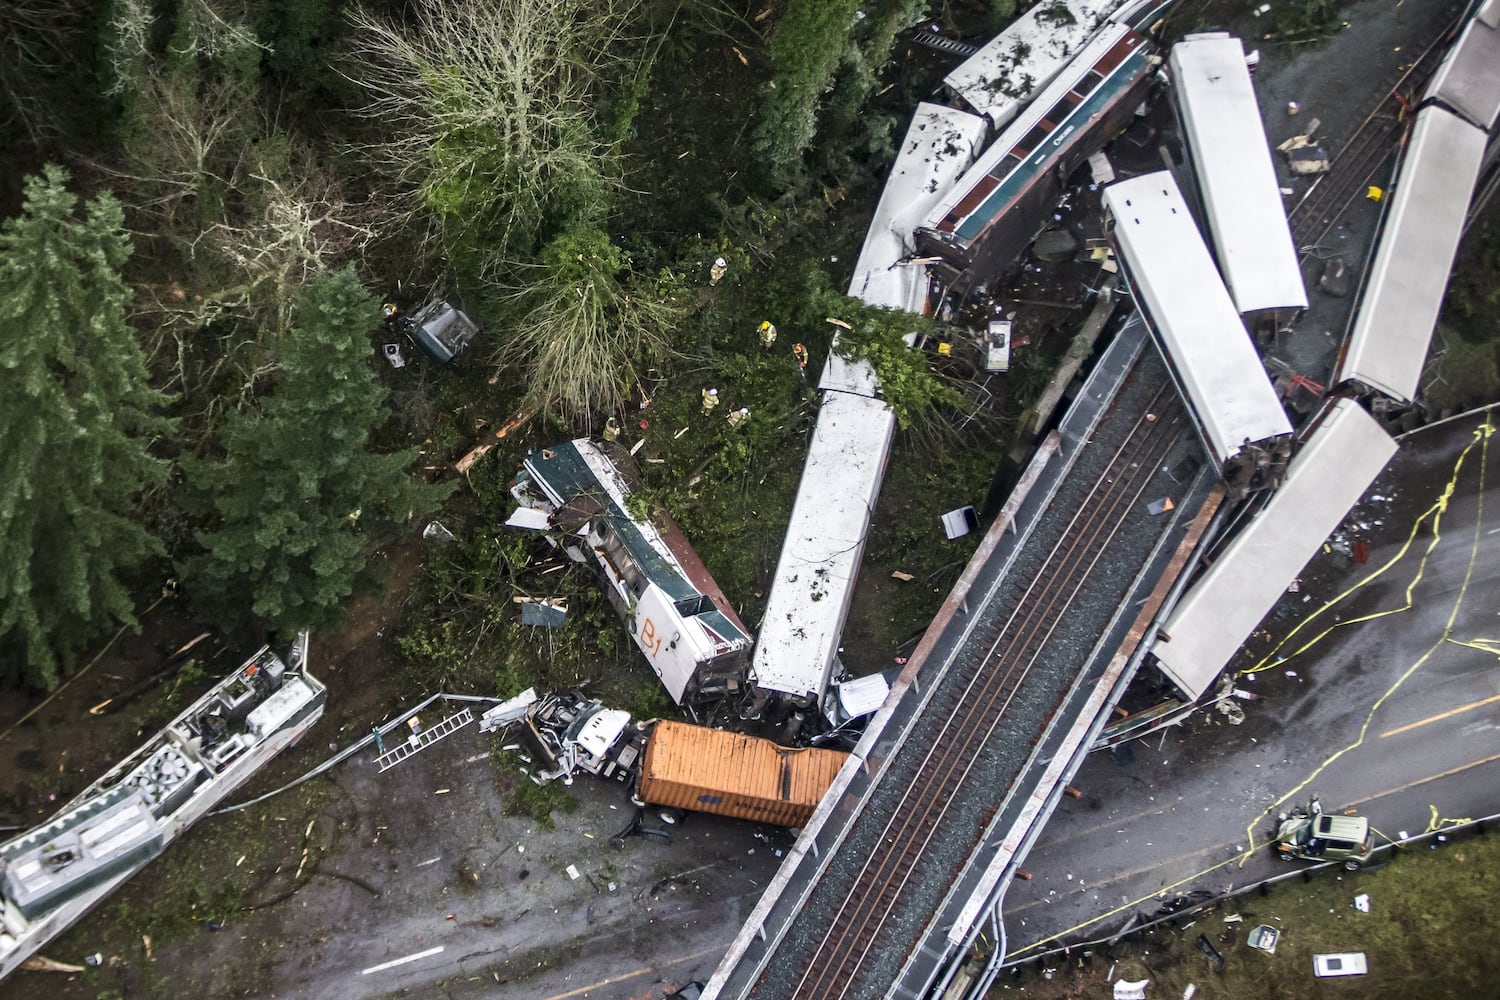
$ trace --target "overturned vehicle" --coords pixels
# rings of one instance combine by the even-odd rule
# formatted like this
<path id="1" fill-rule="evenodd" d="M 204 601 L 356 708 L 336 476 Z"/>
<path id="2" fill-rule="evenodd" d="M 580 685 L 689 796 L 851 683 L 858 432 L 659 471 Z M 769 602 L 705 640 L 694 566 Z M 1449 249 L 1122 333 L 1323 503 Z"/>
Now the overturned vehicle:
<path id="1" fill-rule="evenodd" d="M 415 345 L 426 356 L 442 364 L 449 363 L 464 350 L 479 332 L 479 328 L 468 315 L 446 301 L 434 299 L 410 313 L 402 312 L 393 302 L 384 303 L 383 312 L 388 326 Z"/>
<path id="2" fill-rule="evenodd" d="M 663 512 L 634 516 L 627 500 L 639 475 L 629 454 L 617 445 L 579 439 L 554 445 L 528 456 L 510 491 L 522 507 L 506 522 L 509 527 L 541 530 L 573 560 L 591 568 L 649 664 L 676 704 L 700 704 L 739 696 L 744 692 L 751 642 L 749 632 L 675 522 Z"/>
<path id="3" fill-rule="evenodd" d="M 665 820 L 695 811 L 796 828 L 805 824 L 829 790 L 849 755 L 834 750 L 786 748 L 759 737 L 673 721 L 632 721 L 630 715 L 576 693 L 546 696 L 533 703 L 523 720 L 523 741 L 531 754 L 537 783 L 559 779 L 570 783 L 575 772 L 582 771 L 626 784 L 636 805 L 659 807 Z"/>

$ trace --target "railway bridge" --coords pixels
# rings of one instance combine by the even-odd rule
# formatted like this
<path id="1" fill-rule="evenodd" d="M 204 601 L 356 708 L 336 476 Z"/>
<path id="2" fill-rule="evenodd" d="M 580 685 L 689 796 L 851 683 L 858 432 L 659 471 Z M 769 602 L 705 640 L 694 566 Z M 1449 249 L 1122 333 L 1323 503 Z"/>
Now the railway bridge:
<path id="1" fill-rule="evenodd" d="M 1138 315 L 1133 315 L 1105 353 L 1057 431 L 1047 439 L 908 664 L 893 698 L 876 718 L 836 785 L 732 946 L 708 987 L 709 997 L 917 997 L 927 995 L 981 939 L 987 956 L 1004 955 L 994 911 L 1018 863 L 1136 669 L 1141 639 L 1167 594 L 1167 585 L 1205 531 L 1218 504 L 1217 469 L 1202 453 L 1193 427 Z"/>
<path id="2" fill-rule="evenodd" d="M 1200 439 L 1137 312 L 1116 335 L 1060 427 L 1042 447 L 910 661 L 897 687 L 710 981 L 706 995 L 713 998 L 960 997 L 985 982 L 1007 949 L 998 909 L 1019 865 L 1146 653 L 1144 641 L 1186 581 L 1181 569 L 1213 529 L 1222 496 L 1215 461 L 1201 450 Z M 1393 155 L 1408 101 L 1437 69 L 1449 32 L 1425 45 L 1334 158 L 1336 169 L 1291 209 L 1292 236 L 1298 249 L 1314 248 Z M 1486 0 L 1477 29 L 1493 26 L 1495 0 Z"/>

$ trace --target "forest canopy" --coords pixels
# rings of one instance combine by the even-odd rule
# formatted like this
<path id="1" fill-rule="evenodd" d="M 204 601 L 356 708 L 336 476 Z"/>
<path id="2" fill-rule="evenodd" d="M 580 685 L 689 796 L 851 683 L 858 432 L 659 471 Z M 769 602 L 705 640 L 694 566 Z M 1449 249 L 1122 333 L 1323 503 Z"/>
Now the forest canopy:
<path id="1" fill-rule="evenodd" d="M 492 474 L 472 475 L 454 495 L 455 461 L 502 426 L 525 426 L 534 440 L 599 431 L 666 384 L 684 400 L 731 376 L 756 408 L 790 415 L 780 424 L 753 422 L 734 440 L 704 439 L 681 462 L 742 470 L 759 448 L 795 453 L 812 396 L 792 353 L 758 356 L 751 330 L 766 315 L 794 327 L 830 302 L 828 222 L 850 190 L 873 190 L 890 150 L 894 116 L 864 114 L 901 32 L 931 12 L 921 0 L 492 0 L 107 0 L 24 0 L 0 8 L 0 119 L 9 174 L 0 181 L 0 322 L 6 434 L 0 449 L 0 651 L 5 682 L 54 687 L 99 640 L 170 590 L 222 627 L 275 632 L 334 622 L 383 549 L 409 538 L 440 506 L 451 521 L 494 514 Z M 467 312 L 482 333 L 446 368 L 421 357 L 380 308 L 402 316 L 443 298 Z M 902 406 L 940 408 L 956 399 L 912 370 Z M 821 351 L 832 334 L 811 319 L 794 335 Z M 732 261 L 726 280 L 709 279 L 710 261 Z M 1009 2 L 977 3 L 979 13 L 1008 14 Z"/>

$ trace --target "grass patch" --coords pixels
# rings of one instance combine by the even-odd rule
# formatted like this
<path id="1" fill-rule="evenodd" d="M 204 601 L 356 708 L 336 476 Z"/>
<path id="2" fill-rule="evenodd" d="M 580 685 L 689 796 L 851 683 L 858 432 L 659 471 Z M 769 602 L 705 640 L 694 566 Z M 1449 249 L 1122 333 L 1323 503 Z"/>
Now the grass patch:
<path id="1" fill-rule="evenodd" d="M 1037 998 L 1108 996 L 1111 965 L 1116 979 L 1150 980 L 1149 997 L 1179 997 L 1193 984 L 1197 1000 L 1295 1000 L 1332 997 L 1455 997 L 1487 995 L 1500 971 L 1500 954 L 1493 946 L 1496 892 L 1500 887 L 1500 839 L 1482 836 L 1446 844 L 1440 850 L 1411 849 L 1381 868 L 1353 873 L 1322 873 L 1306 884 L 1294 880 L 1271 888 L 1268 895 L 1246 894 L 1178 930 L 1167 925 L 1119 944 L 1110 956 L 1075 954 L 1049 963 L 1055 972 L 1049 981 L 1032 968 L 1016 979 L 1005 979 L 989 993 L 991 998 L 1024 993 Z M 1318 980 L 1313 977 L 1312 956 L 1323 952 L 1366 952 L 1370 974 L 1345 980 Z M 1243 944 L 1249 930 L 1262 922 L 1282 931 L 1275 955 L 1267 955 Z M 1226 959 L 1221 973 L 1198 948 L 1199 935 L 1205 935 Z M 1363 893 L 1371 897 L 1370 913 L 1360 913 L 1353 906 L 1354 897 Z M 1226 925 L 1223 916 L 1238 912 L 1244 920 Z"/>
<path id="2" fill-rule="evenodd" d="M 578 802 L 568 794 L 562 782 L 549 782 L 540 786 L 523 775 L 517 775 L 512 778 L 505 795 L 506 808 L 511 813 L 530 818 L 542 828 L 549 831 L 557 828 L 553 813 L 572 814 L 578 810 Z"/>
<path id="3" fill-rule="evenodd" d="M 1500 391 L 1500 370 L 1497 366 L 1497 355 L 1500 351 L 1500 340 L 1476 343 L 1454 334 L 1451 328 L 1440 326 L 1435 337 L 1429 363 L 1425 373 L 1424 389 L 1430 409 L 1437 415 L 1447 411 L 1459 412 L 1494 401 Z"/>

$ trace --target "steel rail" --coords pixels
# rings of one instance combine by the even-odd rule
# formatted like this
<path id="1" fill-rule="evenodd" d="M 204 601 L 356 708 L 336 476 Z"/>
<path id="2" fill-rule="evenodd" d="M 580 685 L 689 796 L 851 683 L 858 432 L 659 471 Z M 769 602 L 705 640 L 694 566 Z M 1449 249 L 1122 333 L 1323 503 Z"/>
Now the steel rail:
<path id="1" fill-rule="evenodd" d="M 1295 245 L 1301 253 L 1316 247 L 1370 183 L 1383 164 L 1403 145 L 1410 122 L 1409 110 L 1416 104 L 1408 95 L 1415 96 L 1433 75 L 1447 49 L 1447 43 L 1464 22 L 1461 13 L 1424 50 L 1382 95 L 1374 107 L 1330 162 L 1330 172 L 1319 177 L 1288 214 Z"/>
<path id="2" fill-rule="evenodd" d="M 1072 603 L 1103 553 L 1100 536 L 1117 533 L 1124 511 L 1140 497 L 1156 468 L 1177 438 L 1173 417 L 1181 405 L 1174 399 L 1153 419 L 1143 413 L 1111 459 L 1108 472 L 1091 486 L 1044 562 L 1049 572 L 1038 573 L 1012 607 L 994 642 L 980 659 L 921 764 L 922 781 L 907 788 L 879 839 L 890 848 L 874 852 L 865 864 L 854 890 L 844 899 L 814 955 L 835 952 L 837 959 L 811 960 L 802 977 L 797 996 L 841 996 L 842 979 L 852 979 L 868 955 L 893 906 L 955 797 L 953 793 L 970 777 L 976 758 L 964 748 L 982 746 L 998 727 L 1062 617 L 1060 612 Z M 1156 407 L 1169 392 L 1165 387 L 1147 409 Z M 1142 424 L 1155 423 L 1155 427 L 1140 434 Z"/>

